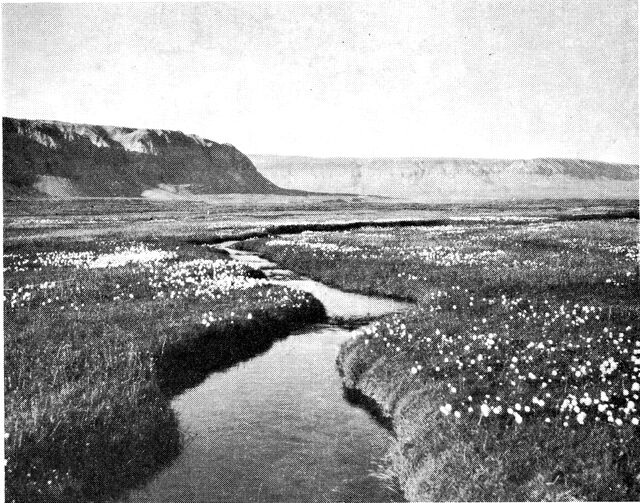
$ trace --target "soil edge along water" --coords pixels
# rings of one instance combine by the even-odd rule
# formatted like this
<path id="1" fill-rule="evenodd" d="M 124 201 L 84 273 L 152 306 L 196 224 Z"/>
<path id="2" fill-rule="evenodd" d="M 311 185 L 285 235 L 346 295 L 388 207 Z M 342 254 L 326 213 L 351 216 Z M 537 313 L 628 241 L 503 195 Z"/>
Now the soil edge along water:
<path id="1" fill-rule="evenodd" d="M 390 432 L 366 410 L 346 400 L 336 363 L 339 347 L 354 335 L 342 326 L 314 324 L 277 342 L 266 352 L 225 371 L 212 373 L 199 385 L 175 396 L 172 405 L 188 438 L 184 450 L 176 460 L 143 488 L 130 493 L 127 500 L 133 502 L 178 501 L 400 501 L 404 497 L 385 460 L 393 439 Z M 272 282 L 309 292 L 323 304 L 330 319 L 354 323 L 410 308 L 411 304 L 390 299 L 343 292 L 308 279 L 299 277 L 254 254 L 235 250 L 230 242 L 218 247 L 227 251 L 234 260 L 263 271 Z"/>

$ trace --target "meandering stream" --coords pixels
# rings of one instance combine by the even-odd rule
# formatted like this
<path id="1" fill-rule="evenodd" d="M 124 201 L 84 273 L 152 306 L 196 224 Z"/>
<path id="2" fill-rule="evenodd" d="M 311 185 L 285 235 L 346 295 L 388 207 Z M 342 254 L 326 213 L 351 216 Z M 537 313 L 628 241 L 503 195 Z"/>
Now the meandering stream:
<path id="1" fill-rule="evenodd" d="M 335 360 L 340 345 L 353 335 L 348 330 L 334 326 L 312 325 L 277 342 L 266 352 L 223 372 L 214 372 L 199 385 L 174 398 L 172 405 L 188 438 L 185 448 L 178 458 L 145 486 L 129 494 L 129 502 L 192 501 L 196 502 L 341 501 L 402 501 L 402 494 L 385 467 L 384 458 L 392 440 L 389 433 L 365 411 L 347 402 L 344 398 Z M 411 306 L 406 303 L 343 292 L 304 278 L 300 278 L 253 254 L 232 249 L 229 243 L 224 247 L 234 259 L 261 270 L 275 282 L 310 292 L 323 303 L 330 317 L 359 318 L 404 310 Z"/>

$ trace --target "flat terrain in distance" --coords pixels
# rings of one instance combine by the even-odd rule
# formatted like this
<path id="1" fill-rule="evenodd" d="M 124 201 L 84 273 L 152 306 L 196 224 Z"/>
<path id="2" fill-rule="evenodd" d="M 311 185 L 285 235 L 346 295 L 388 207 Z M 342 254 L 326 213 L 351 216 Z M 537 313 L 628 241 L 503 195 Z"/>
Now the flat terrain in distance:
<path id="1" fill-rule="evenodd" d="M 75 239 L 89 239 L 93 237 L 110 235 L 126 238 L 173 237 L 225 235 L 232 236 L 240 230 L 266 228 L 276 225 L 314 222 L 381 221 L 467 217 L 587 215 L 597 213 L 637 211 L 637 201 L 629 200 L 557 200 L 526 202 L 500 202 L 435 204 L 408 202 L 380 197 L 340 195 L 326 196 L 285 196 L 231 194 L 227 195 L 201 196 L 201 200 L 156 201 L 143 198 L 101 198 L 4 200 L 4 243 L 34 239 L 52 239 L 69 236 L 71 231 Z"/>

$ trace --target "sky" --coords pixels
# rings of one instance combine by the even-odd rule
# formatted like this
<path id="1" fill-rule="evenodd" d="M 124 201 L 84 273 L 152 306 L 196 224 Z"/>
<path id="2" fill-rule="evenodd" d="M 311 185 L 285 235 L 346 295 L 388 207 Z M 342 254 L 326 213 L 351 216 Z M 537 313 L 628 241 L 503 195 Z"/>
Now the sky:
<path id="1" fill-rule="evenodd" d="M 484 1 L 458 0 L 454 2 L 301 2 L 2 4 L 2 82 L 3 116 L 178 130 L 233 144 L 245 153 L 366 157 L 407 156 L 444 157 L 529 158 L 547 156 L 638 163 L 638 9 L 634 0 L 574 0 Z"/>

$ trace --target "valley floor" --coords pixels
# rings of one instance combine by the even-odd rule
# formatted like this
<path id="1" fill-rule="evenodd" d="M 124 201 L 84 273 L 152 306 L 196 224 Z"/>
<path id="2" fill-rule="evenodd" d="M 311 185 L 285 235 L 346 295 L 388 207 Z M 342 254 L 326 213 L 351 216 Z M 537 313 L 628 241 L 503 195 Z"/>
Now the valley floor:
<path id="1" fill-rule="evenodd" d="M 229 238 L 259 236 L 238 246 L 256 250 L 285 267 L 341 289 L 414 300 L 418 307 L 411 313 L 386 317 L 341 349 L 340 364 L 346 385 L 374 398 L 392 418 L 399 438 L 394 458 L 408 496 L 413 499 L 638 499 L 638 429 L 639 361 L 637 220 L 552 221 L 552 217 L 583 217 L 595 213 L 635 211 L 630 205 L 548 203 L 515 207 L 430 206 L 372 200 L 330 199 L 321 201 L 262 201 L 173 204 L 134 200 L 21 201 L 5 203 L 4 230 L 5 429 L 7 501 L 82 501 L 104 499 L 151 476 L 180 450 L 181 440 L 168 398 L 202 380 L 209 372 L 257 354 L 290 330 L 325 316 L 323 307 L 310 295 L 264 281 L 259 272 L 233 262 L 213 244 Z M 409 219 L 431 220 L 431 227 L 342 227 L 334 222 Z M 266 237 L 307 228 L 316 232 Z"/>

